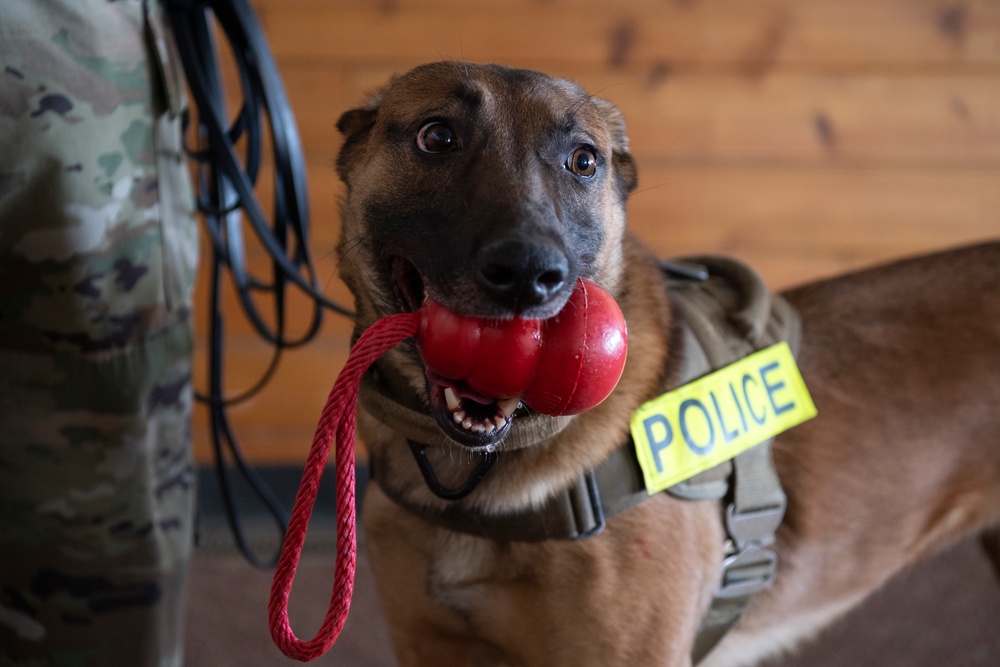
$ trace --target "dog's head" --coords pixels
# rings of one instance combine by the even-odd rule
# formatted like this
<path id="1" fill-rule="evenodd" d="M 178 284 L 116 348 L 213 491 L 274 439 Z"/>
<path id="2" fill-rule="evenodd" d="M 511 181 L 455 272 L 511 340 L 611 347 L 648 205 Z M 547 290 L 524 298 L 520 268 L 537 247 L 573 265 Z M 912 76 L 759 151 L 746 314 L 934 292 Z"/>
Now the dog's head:
<path id="1" fill-rule="evenodd" d="M 338 173 L 346 185 L 339 253 L 342 277 L 354 293 L 361 328 L 390 313 L 416 310 L 428 295 L 448 309 L 467 315 L 491 318 L 547 318 L 557 314 L 570 295 L 578 276 L 592 279 L 614 293 L 621 277 L 626 195 L 635 187 L 636 175 L 621 114 L 609 101 L 592 97 L 575 84 L 532 71 L 444 61 L 420 67 L 394 79 L 371 97 L 365 106 L 344 113 L 336 126 L 346 137 L 337 162 Z M 427 376 L 413 353 L 393 360 L 422 392 L 446 434 L 469 447 L 496 444 L 506 435 L 513 404 L 484 403 L 468 389 Z M 503 425 L 481 434 L 453 421 L 456 399 L 473 422 Z"/>

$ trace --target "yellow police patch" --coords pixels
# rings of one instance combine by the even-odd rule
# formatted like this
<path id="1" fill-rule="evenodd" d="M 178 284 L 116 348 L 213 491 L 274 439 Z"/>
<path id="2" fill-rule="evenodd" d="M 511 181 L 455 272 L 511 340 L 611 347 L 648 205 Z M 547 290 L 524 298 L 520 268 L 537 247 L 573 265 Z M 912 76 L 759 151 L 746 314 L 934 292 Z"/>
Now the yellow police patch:
<path id="1" fill-rule="evenodd" d="M 816 410 L 787 342 L 781 342 L 662 395 L 642 405 L 631 417 L 631 432 L 648 493 L 652 495 L 708 469 L 776 435 L 816 416 Z"/>

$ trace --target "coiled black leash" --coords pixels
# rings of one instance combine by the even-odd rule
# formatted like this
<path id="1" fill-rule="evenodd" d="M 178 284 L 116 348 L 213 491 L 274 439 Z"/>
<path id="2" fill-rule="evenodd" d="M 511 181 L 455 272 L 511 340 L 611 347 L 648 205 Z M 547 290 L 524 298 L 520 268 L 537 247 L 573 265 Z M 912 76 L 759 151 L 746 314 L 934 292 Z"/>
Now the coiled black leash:
<path id="1" fill-rule="evenodd" d="M 256 395 L 273 375 L 284 349 L 298 347 L 312 340 L 321 327 L 324 308 L 352 318 L 353 312 L 322 295 L 309 252 L 309 216 L 304 161 L 297 127 L 269 47 L 255 15 L 246 0 L 165 0 L 164 5 L 170 20 L 197 115 L 200 148 L 187 151 L 197 165 L 198 202 L 212 246 L 208 361 L 209 371 L 208 393 L 196 397 L 208 405 L 216 471 L 227 519 L 239 549 L 251 563 L 262 569 L 274 567 L 278 553 L 263 561 L 246 540 L 226 456 L 285 535 L 289 513 L 243 457 L 227 415 L 227 408 Z M 249 389 L 236 396 L 226 396 L 223 373 L 224 320 L 220 298 L 221 283 L 226 272 L 232 280 L 244 314 L 259 335 L 273 347 L 271 362 L 261 378 Z M 219 33 L 229 45 L 237 68 L 242 103 L 234 120 L 229 124 L 214 35 Z M 289 289 L 299 289 L 312 300 L 310 319 L 303 333 L 291 337 L 286 330 L 286 306 Z M 264 149 L 269 142 L 274 166 L 274 209 L 269 221 L 255 195 Z M 253 275 L 247 264 L 244 225 L 248 226 L 271 260 L 270 274 L 263 278 Z M 256 303 L 268 299 L 273 310 L 270 324 Z M 191 119 L 185 116 L 185 134 Z M 213 19 L 220 29 L 213 31 Z"/>

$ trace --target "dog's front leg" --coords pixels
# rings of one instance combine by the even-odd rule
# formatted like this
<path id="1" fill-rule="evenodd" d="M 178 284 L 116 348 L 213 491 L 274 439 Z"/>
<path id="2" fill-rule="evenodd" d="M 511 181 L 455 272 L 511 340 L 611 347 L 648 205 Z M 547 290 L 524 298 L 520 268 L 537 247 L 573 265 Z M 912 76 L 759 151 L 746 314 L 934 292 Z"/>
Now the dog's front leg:
<path id="1" fill-rule="evenodd" d="M 425 522 L 402 509 L 387 498 L 374 484 L 366 491 L 363 514 L 367 557 L 373 570 L 393 646 L 400 667 L 466 667 L 473 665 L 488 667 L 506 667 L 496 650 L 484 642 L 473 638 L 466 619 L 460 614 L 441 605 L 429 594 L 427 579 L 433 548 L 433 529 Z"/>
<path id="2" fill-rule="evenodd" d="M 437 529 L 388 501 L 378 489 L 370 490 L 364 510 L 368 557 L 375 571 L 384 610 L 401 666 L 547 667 L 567 665 L 601 667 L 626 664 L 641 667 L 689 667 L 692 639 L 715 577 L 721 542 L 715 510 L 708 504 L 680 502 L 662 495 L 619 517 L 601 536 L 580 542 L 549 542 L 538 544 L 499 543 Z"/>

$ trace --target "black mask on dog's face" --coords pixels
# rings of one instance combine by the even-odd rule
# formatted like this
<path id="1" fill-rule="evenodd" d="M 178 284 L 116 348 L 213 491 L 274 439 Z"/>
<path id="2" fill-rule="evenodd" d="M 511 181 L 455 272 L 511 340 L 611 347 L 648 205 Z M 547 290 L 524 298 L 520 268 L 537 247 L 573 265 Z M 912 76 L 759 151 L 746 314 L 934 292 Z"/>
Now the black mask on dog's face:
<path id="1" fill-rule="evenodd" d="M 485 317 L 548 317 L 560 311 L 578 276 L 596 278 L 602 254 L 619 243 L 624 224 L 624 199 L 635 184 L 635 172 L 619 112 L 607 101 L 592 98 L 574 84 L 526 70 L 448 62 L 424 66 L 393 80 L 365 107 L 344 113 L 338 124 L 346 139 L 338 160 L 338 171 L 351 193 L 351 216 L 364 243 L 378 289 L 394 295 L 394 302 L 381 304 L 390 310 L 413 310 L 427 293 L 456 312 Z"/>

